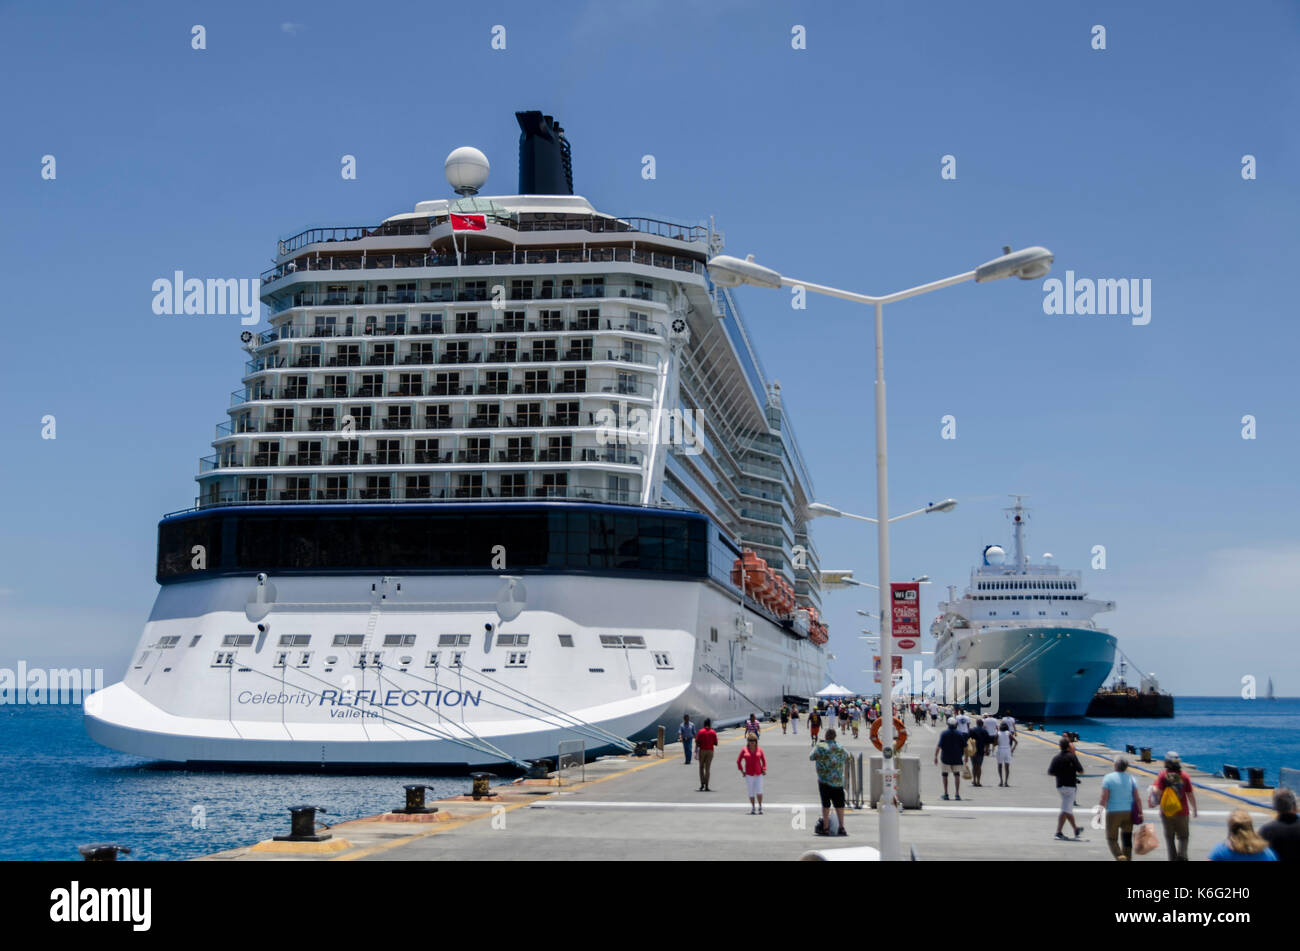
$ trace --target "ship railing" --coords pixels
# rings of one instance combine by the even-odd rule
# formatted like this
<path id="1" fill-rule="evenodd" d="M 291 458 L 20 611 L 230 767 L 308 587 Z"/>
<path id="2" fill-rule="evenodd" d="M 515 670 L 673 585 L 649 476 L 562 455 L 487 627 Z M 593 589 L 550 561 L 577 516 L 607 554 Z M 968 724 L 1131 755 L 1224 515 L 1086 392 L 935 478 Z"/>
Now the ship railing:
<path id="1" fill-rule="evenodd" d="M 687 225 L 643 217 L 607 217 L 596 215 L 579 215 L 536 213 L 514 214 L 485 212 L 493 222 L 523 232 L 580 230 L 595 233 L 639 233 L 688 242 L 707 241 L 708 228 L 701 225 Z M 359 240 L 369 237 L 428 235 L 435 227 L 446 225 L 449 220 L 448 215 L 438 215 L 364 226 L 312 228 L 281 240 L 278 245 L 277 256 L 284 256 L 312 244 Z"/>
<path id="2" fill-rule="evenodd" d="M 421 253 L 401 252 L 307 256 L 269 268 L 260 275 L 263 285 L 270 284 L 287 276 L 310 272 L 343 272 L 393 269 L 464 267 L 495 267 L 537 265 L 628 263 L 701 276 L 707 275 L 703 260 L 688 256 L 631 247 L 603 248 L 570 248 L 539 248 L 487 251 Z M 555 297 L 538 299 L 567 299 L 582 296 L 583 287 L 562 287 L 555 289 Z"/>
<path id="3" fill-rule="evenodd" d="M 577 317 L 578 308 L 569 303 L 558 320 L 539 320 L 537 314 L 530 314 L 528 319 L 485 319 L 480 323 L 445 320 L 441 311 L 436 315 L 423 315 L 381 324 L 373 320 L 357 319 L 359 315 L 331 315 L 328 323 L 287 322 L 255 335 L 254 346 L 261 346 L 288 340 L 302 340 L 310 343 L 355 341 L 363 343 L 374 338 L 397 337 L 430 337 L 436 340 L 463 335 L 586 333 L 614 332 L 662 337 L 666 334 L 665 324 L 660 320 L 608 314 Z M 352 321 L 337 319 L 352 316 Z"/>
<path id="4" fill-rule="evenodd" d="M 228 449 L 200 458 L 199 474 L 228 469 L 255 468 L 283 468 L 433 466 L 469 464 L 499 464 L 514 466 L 523 463 L 597 463 L 641 467 L 644 458 L 643 453 L 625 446 L 569 447 L 557 448 L 526 446 L 487 448 L 458 448 L 447 445 L 428 449 L 400 448 L 355 448 L 356 436 L 338 437 L 337 446 L 322 447 L 317 440 L 316 448 L 280 451 Z"/>
<path id="5" fill-rule="evenodd" d="M 438 485 L 425 490 L 406 490 L 399 486 L 385 492 L 363 488 L 315 490 L 305 494 L 293 490 L 242 491 L 225 491 L 195 498 L 192 508 L 166 513 L 165 518 L 216 508 L 239 506 L 281 505 L 390 504 L 552 502 L 583 504 L 601 503 L 629 506 L 645 509 L 668 510 L 688 512 L 695 510 L 665 501 L 657 504 L 640 505 L 637 493 L 592 486 L 529 486 L 525 492 L 505 494 L 488 489 L 468 490 L 458 486 Z"/>
<path id="6" fill-rule="evenodd" d="M 453 281 L 425 281 L 426 287 L 400 291 L 389 289 L 384 285 L 374 289 L 314 290 L 299 290 L 270 301 L 271 312 L 279 313 L 292 307 L 309 307 L 313 308 L 371 306 L 388 308 L 431 305 L 436 308 L 465 304 L 486 303 L 490 300 L 487 290 L 469 286 L 463 280 L 459 289 L 451 289 Z M 607 281 L 603 286 L 583 287 L 537 288 L 535 294 L 528 293 L 528 289 L 509 289 L 505 299 L 513 303 L 541 303 L 606 299 L 624 302 L 646 301 L 667 304 L 666 292 L 651 288 L 639 287 L 634 283 Z M 409 284 L 417 285 L 422 282 L 415 280 Z"/>
<path id="7" fill-rule="evenodd" d="M 444 383 L 404 383 L 393 377 L 370 382 L 353 381 L 345 388 L 338 385 L 279 386 L 246 387 L 231 393 L 230 407 L 235 407 L 254 402 L 281 401 L 312 401 L 369 399 L 384 404 L 403 399 L 505 397 L 516 399 L 594 395 L 617 398 L 624 397 L 653 398 L 654 382 L 602 375 L 590 375 L 583 378 L 531 382 L 512 380 L 505 383 L 470 382 Z M 293 429 L 292 420 L 285 419 L 285 430 Z M 444 364 L 440 367 L 464 367 L 466 364 Z"/>

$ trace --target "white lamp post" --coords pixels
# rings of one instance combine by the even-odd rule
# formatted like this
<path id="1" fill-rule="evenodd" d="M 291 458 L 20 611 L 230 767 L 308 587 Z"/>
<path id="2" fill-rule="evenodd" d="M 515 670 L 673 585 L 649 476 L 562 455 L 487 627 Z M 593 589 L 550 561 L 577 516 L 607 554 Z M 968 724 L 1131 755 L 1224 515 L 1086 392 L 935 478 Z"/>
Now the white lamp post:
<path id="1" fill-rule="evenodd" d="M 778 272 L 755 263 L 751 254 L 743 260 L 727 255 L 716 256 L 707 263 L 711 278 L 718 286 L 733 287 L 745 284 L 771 288 L 799 286 L 813 292 L 874 306 L 875 320 L 875 415 L 877 470 L 877 519 L 863 519 L 876 522 L 878 529 L 878 556 L 882 668 L 890 686 L 889 695 L 892 701 L 892 666 L 890 608 L 887 602 L 889 587 L 889 543 L 888 486 L 886 419 L 886 397 L 883 348 L 883 305 L 972 280 L 981 283 L 1013 276 L 1028 281 L 1047 274 L 1055 257 L 1045 248 L 1037 246 L 1014 252 L 1006 246 L 1003 255 L 964 273 L 883 296 L 864 295 L 784 277 Z M 891 705 L 882 711 L 881 741 L 883 746 L 882 793 L 880 812 L 880 851 L 883 860 L 900 859 L 898 815 L 894 796 L 896 773 L 893 757 L 894 734 Z M 819 514 L 843 516 L 839 511 L 827 506 Z"/>

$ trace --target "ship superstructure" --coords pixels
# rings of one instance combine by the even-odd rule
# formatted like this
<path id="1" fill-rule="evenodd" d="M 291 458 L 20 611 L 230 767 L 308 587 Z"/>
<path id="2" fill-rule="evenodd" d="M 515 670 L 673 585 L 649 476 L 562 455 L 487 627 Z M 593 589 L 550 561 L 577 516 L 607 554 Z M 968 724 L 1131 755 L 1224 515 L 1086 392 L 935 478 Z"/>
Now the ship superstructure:
<path id="1" fill-rule="evenodd" d="M 1008 512 L 1013 528 L 1014 544 L 1011 559 L 1000 545 L 985 546 L 981 563 L 971 571 L 970 584 L 959 599 L 952 587 L 930 631 L 936 638 L 935 667 L 945 670 L 980 671 L 980 676 L 996 686 L 999 707 L 1019 718 L 1083 716 L 1093 695 L 1112 669 L 1117 639 L 1093 623 L 1094 614 L 1114 610 L 1114 602 L 1091 599 L 1085 591 L 1081 572 L 1061 569 L 1048 554 L 1039 565 L 1031 563 L 1024 547 L 1024 532 L 1029 513 L 1018 496 Z M 957 699 L 975 703 L 975 696 Z"/>
<path id="2" fill-rule="evenodd" d="M 775 382 L 767 380 L 729 291 L 711 285 L 704 263 L 723 246 L 714 227 L 604 214 L 572 191 L 572 156 L 560 125 L 541 113 L 520 113 L 520 195 L 479 195 L 489 169 L 482 153 L 462 147 L 448 157 L 446 175 L 459 197 L 426 201 L 375 226 L 312 229 L 282 240 L 262 286 L 270 328 L 247 336 L 243 381 L 200 469 L 195 508 L 165 517 L 159 527 L 158 600 L 124 680 L 87 701 L 87 728 L 102 743 L 151 757 L 200 761 L 469 764 L 554 756 L 558 741 L 615 747 L 687 712 L 726 723 L 818 689 L 825 676 L 817 556 L 802 517 L 812 486 Z"/>

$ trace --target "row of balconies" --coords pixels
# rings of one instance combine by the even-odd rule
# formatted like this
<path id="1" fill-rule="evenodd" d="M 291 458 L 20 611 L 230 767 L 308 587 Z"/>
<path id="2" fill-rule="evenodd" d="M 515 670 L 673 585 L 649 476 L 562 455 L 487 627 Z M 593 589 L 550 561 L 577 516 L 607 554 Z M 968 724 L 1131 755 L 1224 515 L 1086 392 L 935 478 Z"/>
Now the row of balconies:
<path id="1" fill-rule="evenodd" d="M 507 380 L 464 384 L 440 381 L 425 386 L 424 381 L 361 381 L 350 387 L 345 384 L 332 383 L 327 386 L 295 385 L 273 386 L 257 384 L 232 392 L 230 404 L 234 408 L 251 402 L 295 400 L 319 400 L 361 398 L 384 400 L 406 397 L 493 395 L 519 397 L 550 394 L 581 394 L 596 393 L 648 398 L 653 395 L 653 384 L 636 382 L 632 379 L 588 379 L 578 376 L 552 382 L 540 380 L 512 384 Z"/>
<path id="2" fill-rule="evenodd" d="M 639 501 L 636 488 L 621 488 L 534 482 L 527 473 L 501 474 L 497 479 L 483 473 L 456 475 L 457 482 L 438 481 L 438 475 L 370 476 L 364 485 L 355 485 L 345 476 L 329 478 L 341 480 L 326 484 L 320 476 L 316 485 L 290 484 L 289 480 L 243 479 L 238 489 L 217 490 L 195 499 L 195 508 L 246 504 L 300 502 L 423 502 L 445 500 L 524 499 L 565 499 L 630 504 Z M 566 477 L 566 473 L 556 473 L 555 479 Z"/>
<path id="3" fill-rule="evenodd" d="M 440 314 L 422 314 L 418 317 L 402 315 L 386 315 L 382 323 L 372 314 L 362 322 L 349 315 L 340 320 L 334 315 L 318 315 L 310 321 L 285 322 L 255 336 L 255 343 L 259 345 L 290 339 L 359 338 L 402 336 L 448 336 L 460 334 L 540 333 L 605 331 L 663 336 L 663 323 L 644 316 L 581 316 L 577 317 L 549 316 L 544 311 L 530 319 L 513 317 L 508 313 L 502 318 L 480 320 L 478 314 L 458 315 L 453 319 L 446 319 Z"/>
<path id="4" fill-rule="evenodd" d="M 640 467 L 643 457 L 641 452 L 623 447 L 536 447 L 525 445 L 502 449 L 478 448 L 447 449 L 441 446 L 417 450 L 400 448 L 363 450 L 356 448 L 342 448 L 284 453 L 267 451 L 226 450 L 200 459 L 200 474 L 226 469 L 249 468 L 277 468 L 387 466 L 424 466 L 478 464 L 588 463 Z"/>
<path id="5" fill-rule="evenodd" d="M 363 353 L 359 345 L 343 346 L 326 353 L 300 351 L 295 355 L 284 355 L 275 350 L 245 363 L 245 375 L 276 369 L 339 368 L 374 366 L 397 366 L 579 362 L 601 362 L 602 350 L 604 362 L 637 364 L 643 366 L 655 366 L 661 357 L 656 350 L 646 351 L 640 344 L 630 345 L 625 342 L 620 350 L 597 346 L 590 337 L 569 342 L 568 349 L 561 350 L 555 341 L 533 341 L 530 350 L 521 350 L 515 341 L 498 341 L 494 347 L 474 346 L 468 341 L 446 343 L 437 353 L 433 344 L 414 344 L 399 354 L 394 344 L 371 344 Z"/>

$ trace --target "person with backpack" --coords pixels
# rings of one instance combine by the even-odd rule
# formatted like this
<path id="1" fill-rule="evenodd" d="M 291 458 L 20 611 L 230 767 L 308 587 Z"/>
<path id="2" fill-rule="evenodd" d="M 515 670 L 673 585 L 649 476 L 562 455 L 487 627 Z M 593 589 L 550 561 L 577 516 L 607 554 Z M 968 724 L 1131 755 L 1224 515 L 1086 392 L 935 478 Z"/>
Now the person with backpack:
<path id="1" fill-rule="evenodd" d="M 1121 755 L 1114 760 L 1114 770 L 1103 777 L 1101 790 L 1100 805 L 1105 814 L 1105 828 L 1108 847 L 1117 861 L 1132 861 L 1134 817 L 1143 814 L 1137 780 L 1127 771 L 1129 763 L 1126 757 Z"/>
<path id="2" fill-rule="evenodd" d="M 755 800 L 757 800 L 757 814 L 762 815 L 763 779 L 767 771 L 766 757 L 758 744 L 758 736 L 752 732 L 746 734 L 746 748 L 741 750 L 737 759 L 737 766 L 746 782 L 748 796 L 751 804 L 751 815 L 755 813 Z"/>
<path id="3" fill-rule="evenodd" d="M 1057 791 L 1061 801 L 1060 811 L 1058 815 L 1055 837 L 1062 840 L 1067 838 L 1063 832 L 1064 825 L 1067 821 L 1072 827 L 1075 839 L 1079 839 L 1083 832 L 1075 820 L 1073 812 L 1078 790 L 1078 777 L 1085 771 L 1073 749 L 1069 740 L 1062 738 L 1059 742 L 1060 752 L 1051 760 L 1047 773 L 1055 778 Z"/>
<path id="4" fill-rule="evenodd" d="M 1153 786 L 1161 816 L 1170 861 L 1188 861 L 1187 851 L 1190 832 L 1190 819 L 1196 817 L 1198 813 L 1192 782 L 1182 769 L 1180 757 L 1176 752 L 1171 751 L 1166 754 L 1164 768 L 1158 775 Z"/>
<path id="5" fill-rule="evenodd" d="M 822 813 L 821 819 L 815 824 L 814 835 L 830 835 L 829 816 L 831 807 L 835 807 L 838 824 L 838 836 L 847 836 L 844 824 L 845 797 L 843 788 L 845 765 L 851 755 L 836 743 L 836 731 L 832 728 L 828 728 L 824 742 L 817 744 L 808 758 L 815 762 Z"/>

